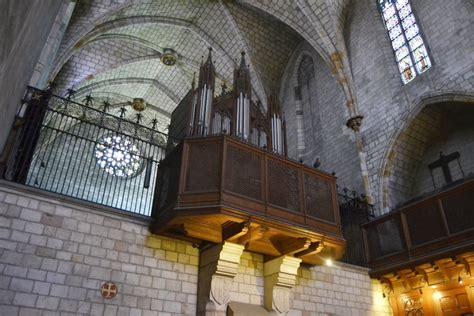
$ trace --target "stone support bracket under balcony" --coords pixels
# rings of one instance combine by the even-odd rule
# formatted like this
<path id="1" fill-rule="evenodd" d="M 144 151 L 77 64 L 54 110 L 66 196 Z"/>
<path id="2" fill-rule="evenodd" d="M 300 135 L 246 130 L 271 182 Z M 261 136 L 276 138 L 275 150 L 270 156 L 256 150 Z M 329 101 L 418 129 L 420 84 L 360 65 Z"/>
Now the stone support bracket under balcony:
<path id="1" fill-rule="evenodd" d="M 228 303 L 230 302 L 230 294 L 234 278 L 237 274 L 241 256 L 245 246 L 228 242 L 224 242 L 201 251 L 200 256 L 198 294 L 198 315 L 202 315 L 225 316 Z"/>
<path id="2" fill-rule="evenodd" d="M 302 260 L 300 259 L 288 256 L 282 256 L 264 263 L 264 300 L 265 308 L 273 314 L 280 315 L 284 315 L 290 310 L 290 296 L 291 290 L 295 285 L 298 269 Z"/>

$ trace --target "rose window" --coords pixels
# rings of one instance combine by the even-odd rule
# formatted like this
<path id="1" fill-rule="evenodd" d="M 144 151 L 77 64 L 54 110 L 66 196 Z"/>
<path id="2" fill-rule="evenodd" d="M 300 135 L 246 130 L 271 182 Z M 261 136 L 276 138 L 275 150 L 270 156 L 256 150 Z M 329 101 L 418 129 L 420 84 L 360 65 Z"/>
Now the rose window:
<path id="1" fill-rule="evenodd" d="M 140 172 L 142 168 L 142 159 L 140 156 L 140 151 L 137 145 L 130 138 L 118 135 L 113 135 L 109 134 L 102 137 L 97 144 L 95 148 L 95 157 L 100 168 L 109 174 L 118 177 L 125 178 L 134 176 Z"/>

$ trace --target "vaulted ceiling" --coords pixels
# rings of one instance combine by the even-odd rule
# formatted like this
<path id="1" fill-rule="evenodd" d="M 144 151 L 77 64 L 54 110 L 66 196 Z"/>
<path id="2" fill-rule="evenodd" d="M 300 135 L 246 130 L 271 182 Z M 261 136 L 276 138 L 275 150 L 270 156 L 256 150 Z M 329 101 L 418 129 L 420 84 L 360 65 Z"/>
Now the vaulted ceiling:
<path id="1" fill-rule="evenodd" d="M 342 33 L 343 26 L 349 0 L 306 0 L 284 1 L 251 0 L 231 1 L 202 1 L 148 0 L 120 1 L 78 0 L 58 53 L 52 75 L 59 93 L 64 94 L 67 88 L 73 87 L 77 91 L 75 99 L 81 101 L 90 93 L 97 102 L 106 98 L 113 104 L 124 103 L 138 97 L 144 99 L 150 106 L 144 113 L 145 117 L 158 119 L 163 130 L 167 124 L 172 111 L 189 90 L 194 73 L 198 72 L 203 55 L 207 55 L 207 48 L 212 46 L 217 75 L 217 86 L 224 83 L 231 88 L 234 67 L 238 64 L 241 51 L 245 51 L 251 72 L 255 99 L 259 99 L 265 104 L 268 95 L 278 93 L 283 72 L 292 52 L 301 41 L 306 40 L 318 51 L 337 76 L 350 76 L 350 71 L 334 58 L 334 54 L 345 50 Z M 173 49 L 179 59 L 174 66 L 166 66 L 160 60 L 165 49 Z M 346 91 L 346 95 L 351 95 L 351 91 Z"/>

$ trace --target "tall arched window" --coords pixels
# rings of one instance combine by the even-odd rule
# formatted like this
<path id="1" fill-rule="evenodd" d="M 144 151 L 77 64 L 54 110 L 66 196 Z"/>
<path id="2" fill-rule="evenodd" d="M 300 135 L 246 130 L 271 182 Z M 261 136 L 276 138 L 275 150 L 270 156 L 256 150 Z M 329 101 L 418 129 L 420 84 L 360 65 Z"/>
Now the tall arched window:
<path id="1" fill-rule="evenodd" d="M 431 61 L 426 48 L 410 4 L 409 0 L 377 0 L 392 46 L 401 77 L 404 84 L 408 83 L 418 75 L 422 73 L 431 67 Z"/>
<path id="2" fill-rule="evenodd" d="M 301 60 L 300 64 L 298 65 L 297 76 L 299 105 L 296 109 L 300 114 L 300 122 L 302 129 L 301 137 L 304 148 L 301 153 L 301 157 L 307 164 L 312 164 L 317 154 L 321 148 L 320 147 L 322 141 L 320 132 L 319 134 L 317 129 L 321 126 L 320 122 L 318 98 L 318 92 L 315 75 L 315 68 L 313 58 L 308 55 L 304 55 Z"/>

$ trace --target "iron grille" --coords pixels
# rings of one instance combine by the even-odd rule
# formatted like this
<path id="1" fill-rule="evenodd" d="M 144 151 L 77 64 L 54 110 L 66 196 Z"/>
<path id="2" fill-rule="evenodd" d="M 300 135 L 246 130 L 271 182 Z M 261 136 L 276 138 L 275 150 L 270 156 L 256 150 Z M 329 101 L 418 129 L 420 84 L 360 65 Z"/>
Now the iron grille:
<path id="1" fill-rule="evenodd" d="M 71 101 L 41 90 L 29 88 L 27 92 L 23 106 L 26 110 L 24 116 L 16 118 L 15 126 L 22 126 L 11 134 L 10 143 L 17 145 L 11 147 L 4 173 L 5 179 L 21 183 L 44 190 L 144 215 L 150 216 L 157 171 L 159 162 L 164 156 L 164 146 L 167 136 L 152 128 L 139 124 L 140 115 L 136 122 L 124 117 L 125 109 L 110 108 L 106 105 L 101 110 Z M 120 115 L 108 113 L 118 111 Z"/>

